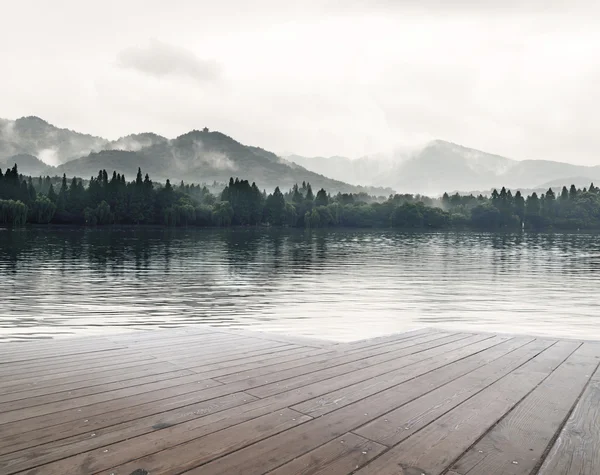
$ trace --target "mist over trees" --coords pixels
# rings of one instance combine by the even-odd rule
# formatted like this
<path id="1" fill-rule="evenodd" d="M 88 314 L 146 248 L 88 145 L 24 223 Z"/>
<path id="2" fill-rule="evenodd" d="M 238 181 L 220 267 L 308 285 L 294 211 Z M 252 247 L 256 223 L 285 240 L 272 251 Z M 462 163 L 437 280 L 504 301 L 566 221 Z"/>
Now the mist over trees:
<path id="1" fill-rule="evenodd" d="M 33 178 L 20 175 L 16 165 L 4 173 L 0 169 L 0 223 L 20 226 L 26 223 L 45 224 L 107 225 L 111 224 L 183 226 L 283 226 L 305 228 L 348 227 L 390 227 L 427 230 L 466 228 L 490 231 L 507 230 L 545 230 L 600 229 L 600 190 L 592 184 L 587 188 L 565 187 L 557 194 L 551 189 L 539 196 L 535 192 L 525 198 L 518 190 L 515 194 L 505 188 L 494 190 L 490 197 L 444 193 L 441 199 L 409 194 L 398 194 L 377 198 L 364 193 L 330 195 L 323 187 L 315 192 L 307 181 L 284 192 L 278 186 L 270 195 L 249 180 L 231 178 L 220 194 L 215 195 L 205 186 L 181 183 L 173 186 L 168 179 L 164 184 L 155 183 L 139 169 L 134 181 L 128 182 L 124 175 L 114 172 L 110 175 L 103 169 L 84 186 L 83 180 L 75 178 Z"/>

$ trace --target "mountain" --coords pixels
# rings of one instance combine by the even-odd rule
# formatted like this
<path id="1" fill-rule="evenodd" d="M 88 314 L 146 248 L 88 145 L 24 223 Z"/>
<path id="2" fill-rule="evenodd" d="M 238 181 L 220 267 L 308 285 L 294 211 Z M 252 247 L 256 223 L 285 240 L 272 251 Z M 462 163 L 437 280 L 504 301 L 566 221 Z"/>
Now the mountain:
<path id="1" fill-rule="evenodd" d="M 315 191 L 324 186 L 330 193 L 345 192 L 363 192 L 386 196 L 394 191 L 388 188 L 362 187 L 331 179 L 285 160 L 270 152 L 258 147 L 246 146 L 219 132 L 193 130 L 174 139 L 170 139 L 150 132 L 124 136 L 114 141 L 57 127 L 40 118 L 31 116 L 13 120 L 0 119 L 0 164 L 3 168 L 17 164 L 21 173 L 36 175 L 44 174 L 76 176 L 84 178 L 97 175 L 99 169 L 124 173 L 128 179 L 133 179 L 139 167 L 155 181 L 169 180 L 201 183 L 226 182 L 233 176 L 255 181 L 261 187 L 271 189 L 278 185 L 285 191 L 296 183 L 310 182 Z"/>
<path id="2" fill-rule="evenodd" d="M 57 165 L 89 153 L 94 150 L 98 151 L 104 148 L 108 142 L 106 139 L 59 128 L 52 125 L 38 117 L 30 116 L 11 121 L 4 119 L 0 121 L 0 162 L 14 155 L 25 154 L 35 156 L 44 162 L 51 165 Z"/>
<path id="3" fill-rule="evenodd" d="M 18 154 L 0 160 L 0 169 L 4 170 L 8 168 L 11 168 L 16 164 L 20 173 L 25 175 L 34 176 L 43 176 L 55 174 L 55 168 L 46 164 L 33 155 L 25 154 Z"/>
<path id="4" fill-rule="evenodd" d="M 83 177 L 95 176 L 99 169 L 116 170 L 133 179 L 139 167 L 155 180 L 163 181 L 168 178 L 174 182 L 181 180 L 188 182 L 227 182 L 232 175 L 254 181 L 261 187 L 271 189 L 278 185 L 285 191 L 296 183 L 309 182 L 315 190 L 323 187 L 331 193 L 365 191 L 372 194 L 387 195 L 394 191 L 390 189 L 362 188 L 329 178 L 296 165 L 291 164 L 272 153 L 257 147 L 246 146 L 219 132 L 200 131 L 195 130 L 171 140 L 154 137 L 151 144 L 142 147 L 135 151 L 127 150 L 105 150 L 91 153 L 86 157 L 70 161 L 57 168 L 58 173 Z"/>
<path id="5" fill-rule="evenodd" d="M 363 159 L 352 160 L 335 157 L 328 159 L 318 157 L 313 159 L 294 156 L 298 161 L 315 170 L 328 170 L 330 177 L 349 180 L 348 174 L 360 173 L 364 178 L 362 182 L 375 186 L 388 186 L 402 192 L 436 195 L 448 191 L 488 190 L 495 187 L 507 186 L 514 189 L 519 188 L 538 189 L 549 183 L 570 185 L 572 177 L 578 177 L 578 183 L 589 183 L 600 178 L 600 166 L 588 167 L 559 162 L 540 160 L 527 160 L 519 161 L 473 149 L 442 140 L 435 140 L 408 154 L 407 158 L 391 160 L 371 160 L 367 162 Z"/>
<path id="6" fill-rule="evenodd" d="M 25 117 L 15 120 L 0 119 L 0 167 L 5 168 L 17 163 L 21 172 L 37 176 L 63 174 L 85 178 L 97 175 L 99 169 L 124 173 L 128 179 L 133 179 L 139 167 L 157 181 L 165 180 L 204 183 L 227 182 L 232 175 L 254 181 L 262 188 L 273 189 L 276 185 L 287 191 L 295 183 L 310 182 L 315 191 L 322 187 L 331 193 L 361 191 L 380 196 L 386 196 L 393 192 L 437 195 L 447 191 L 489 190 L 495 187 L 507 186 L 513 189 L 534 189 L 569 185 L 575 176 L 578 184 L 600 181 L 600 166 L 588 167 L 559 162 L 540 160 L 519 161 L 437 139 L 415 150 L 399 149 L 392 153 L 367 156 L 355 159 L 337 156 L 326 158 L 291 155 L 284 158 L 258 147 L 245 145 L 220 132 L 194 130 L 172 139 L 149 132 L 124 136 L 114 141 L 57 127 L 37 117 Z"/>
<path id="7" fill-rule="evenodd" d="M 365 185 L 373 185 L 379 182 L 381 177 L 395 165 L 407 159 L 406 153 L 397 152 L 391 155 L 383 155 L 366 156 L 356 159 L 352 159 L 340 156 L 324 157 L 306 157 L 292 154 L 285 157 L 288 160 L 315 172 L 341 180 L 349 183 Z"/>
<path id="8" fill-rule="evenodd" d="M 591 183 L 597 184 L 600 183 L 600 174 L 595 179 L 590 177 L 581 177 L 577 176 L 564 179 L 555 180 L 548 182 L 542 184 L 539 188 L 545 192 L 549 188 L 553 188 L 554 191 L 561 189 L 565 185 L 568 189 L 571 184 L 573 184 L 578 188 L 588 188 Z"/>
<path id="9" fill-rule="evenodd" d="M 110 142 L 103 147 L 105 150 L 114 150 L 137 151 L 152 146 L 168 142 L 168 139 L 159 135 L 152 133 L 142 133 L 138 134 L 131 134 Z"/>

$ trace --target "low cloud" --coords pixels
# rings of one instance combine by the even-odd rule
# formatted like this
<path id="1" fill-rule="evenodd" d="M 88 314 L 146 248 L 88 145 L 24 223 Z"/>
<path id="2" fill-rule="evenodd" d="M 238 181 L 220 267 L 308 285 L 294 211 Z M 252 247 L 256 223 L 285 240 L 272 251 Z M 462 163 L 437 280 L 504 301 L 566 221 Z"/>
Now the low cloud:
<path id="1" fill-rule="evenodd" d="M 42 149 L 37 151 L 36 156 L 43 162 L 47 165 L 56 166 L 61 165 L 61 160 L 59 159 L 58 152 L 56 148 L 48 148 Z"/>
<path id="2" fill-rule="evenodd" d="M 203 83 L 208 82 L 213 82 L 219 79 L 221 71 L 220 64 L 213 60 L 204 60 L 195 55 L 192 51 L 156 40 L 152 40 L 146 47 L 134 47 L 126 49 L 120 52 L 117 59 L 119 66 L 159 78 L 167 76 L 186 76 Z"/>
<path id="3" fill-rule="evenodd" d="M 226 154 L 218 151 L 207 150 L 201 140 L 197 139 L 193 141 L 191 148 L 179 148 L 173 147 L 172 152 L 173 162 L 180 171 L 185 171 L 197 169 L 203 170 L 206 167 L 219 170 L 232 171 L 236 171 L 238 167 Z"/>

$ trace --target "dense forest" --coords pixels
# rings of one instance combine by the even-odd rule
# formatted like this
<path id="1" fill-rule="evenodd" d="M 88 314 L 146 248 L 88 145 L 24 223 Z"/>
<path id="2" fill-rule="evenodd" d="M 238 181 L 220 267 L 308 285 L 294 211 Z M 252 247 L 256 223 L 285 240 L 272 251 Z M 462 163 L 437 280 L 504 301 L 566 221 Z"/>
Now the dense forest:
<path id="1" fill-rule="evenodd" d="M 282 226 L 311 228 L 332 227 L 390 227 L 424 229 L 467 228 L 486 230 L 541 230 L 600 229 L 600 190 L 592 184 L 588 189 L 563 188 L 558 196 L 551 189 L 539 196 L 535 192 L 524 198 L 518 190 L 513 196 L 510 190 L 493 191 L 489 197 L 457 194 L 436 198 L 407 194 L 376 198 L 363 193 L 330 195 L 323 188 L 314 193 L 309 183 L 302 183 L 285 192 L 277 188 L 270 194 L 245 180 L 231 178 L 220 195 L 216 196 L 205 186 L 181 183 L 174 186 L 167 180 L 165 184 L 153 183 L 148 175 L 138 171 L 135 181 L 127 182 L 125 176 L 114 172 L 110 177 L 104 169 L 85 186 L 81 180 L 74 178 L 33 178 L 20 175 L 16 165 L 4 173 L 0 169 L 0 223 L 14 225 L 53 223 L 87 225 L 130 224 L 157 224 L 171 226 Z"/>

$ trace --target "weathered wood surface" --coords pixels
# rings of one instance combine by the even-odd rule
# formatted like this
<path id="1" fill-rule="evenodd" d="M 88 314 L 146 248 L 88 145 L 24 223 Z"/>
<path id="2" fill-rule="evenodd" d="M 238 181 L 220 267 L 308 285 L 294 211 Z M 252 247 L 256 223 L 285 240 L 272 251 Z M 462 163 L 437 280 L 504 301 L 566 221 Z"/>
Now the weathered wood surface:
<path id="1" fill-rule="evenodd" d="M 261 333 L 204 328 L 186 328 L 97 337 L 3 344 L 0 348 L 0 473 L 37 475 L 98 474 L 129 475 L 133 473 L 225 475 L 351 474 L 438 475 L 597 475 L 600 471 L 600 343 L 558 340 L 519 336 L 465 333 L 425 329 L 358 342 L 338 343 Z"/>

